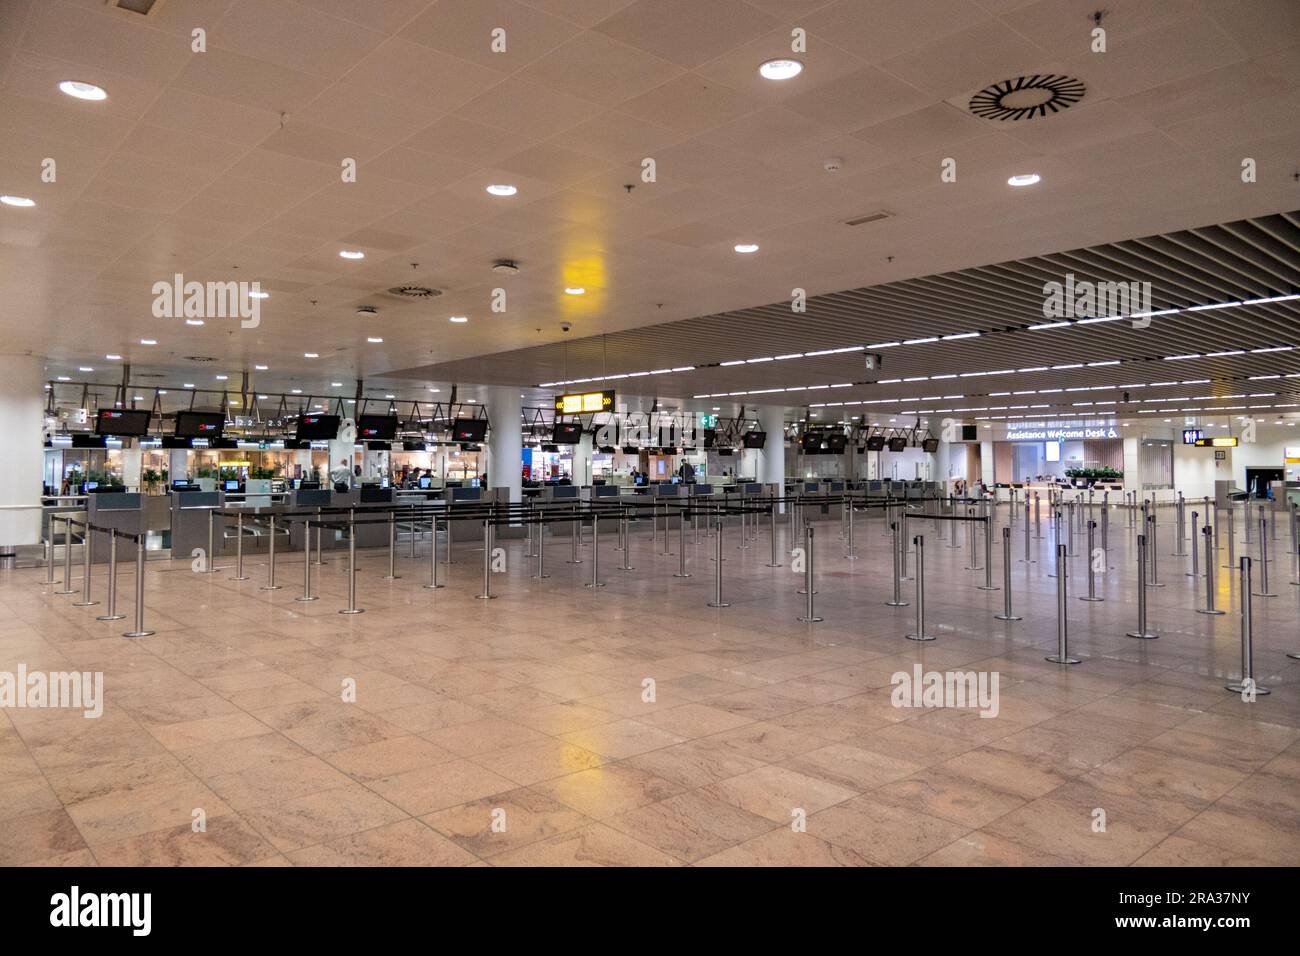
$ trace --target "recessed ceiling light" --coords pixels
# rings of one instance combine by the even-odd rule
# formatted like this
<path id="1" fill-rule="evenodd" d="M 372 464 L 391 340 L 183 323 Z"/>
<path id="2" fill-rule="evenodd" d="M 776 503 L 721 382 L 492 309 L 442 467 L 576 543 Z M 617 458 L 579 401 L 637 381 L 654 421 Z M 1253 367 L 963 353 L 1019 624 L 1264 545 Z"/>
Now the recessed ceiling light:
<path id="1" fill-rule="evenodd" d="M 382 337 L 374 337 L 372 336 L 367 338 L 367 343 L 378 344 L 384 343 Z"/>
<path id="2" fill-rule="evenodd" d="M 506 197 L 515 195 L 518 191 L 516 186 L 509 184 L 491 184 L 486 187 L 486 191 L 490 194 L 497 196 Z"/>
<path id="3" fill-rule="evenodd" d="M 331 387 L 342 387 L 343 383 L 339 382 L 332 382 L 330 383 Z"/>
<path id="4" fill-rule="evenodd" d="M 188 388 L 192 389 L 196 386 L 192 383 L 183 383 L 183 388 Z"/>
<path id="5" fill-rule="evenodd" d="M 191 318 L 185 319 L 185 324 L 192 326 L 202 326 L 205 324 L 203 319 Z"/>
<path id="6" fill-rule="evenodd" d="M 759 72 L 762 77 L 771 80 L 784 80 L 792 78 L 802 72 L 803 64 L 797 59 L 770 59 L 760 65 Z"/>
<path id="7" fill-rule="evenodd" d="M 255 370 L 263 371 L 268 370 L 268 366 L 260 364 L 255 365 Z"/>
<path id="8" fill-rule="evenodd" d="M 365 256 L 364 252 L 359 250 L 340 250 L 339 256 L 346 259 L 358 260 L 364 258 Z"/>
<path id="9" fill-rule="evenodd" d="M 260 299 L 264 299 L 269 298 L 269 293 L 262 291 L 249 291 L 249 298 Z"/>
<path id="10" fill-rule="evenodd" d="M 734 245 L 734 249 L 737 253 L 748 254 L 758 251 L 759 247 L 756 243 L 742 243 Z"/>
<path id="11" fill-rule="evenodd" d="M 299 388 L 295 388 L 291 390 L 292 395 L 293 394 L 301 394 L 302 390 Z"/>
<path id="12" fill-rule="evenodd" d="M 319 354 L 314 352 L 304 352 L 304 358 L 314 359 L 319 357 Z"/>
<path id="13" fill-rule="evenodd" d="M 94 370 L 92 367 L 82 366 L 78 368 L 80 372 L 93 372 Z"/>
<path id="14" fill-rule="evenodd" d="M 58 381 L 70 381 L 70 377 L 61 375 L 56 377 Z"/>
<path id="15" fill-rule="evenodd" d="M 584 287 L 565 287 L 565 294 L 572 295 L 583 295 L 586 291 Z"/>
<path id="16" fill-rule="evenodd" d="M 0 195 L 0 203 L 17 207 L 31 207 L 35 205 L 35 201 L 29 198 L 9 195 Z"/>
<path id="17" fill-rule="evenodd" d="M 146 346 L 153 346 L 157 345 L 157 340 L 145 338 L 140 340 L 140 344 Z"/>
<path id="18" fill-rule="evenodd" d="M 1007 181 L 1010 186 L 1017 187 L 1030 186 L 1038 183 L 1041 178 L 1038 173 L 1030 173 L 1026 174 L 1019 174 L 1011 176 Z"/>
<path id="19" fill-rule="evenodd" d="M 80 99 L 94 101 L 100 101 L 107 98 L 106 91 L 96 85 L 80 81 L 66 80 L 58 84 L 58 89 L 67 95 Z"/>
<path id="20" fill-rule="evenodd" d="M 465 316 L 451 316 L 448 321 L 455 323 L 464 323 L 468 322 L 468 318 Z"/>
<path id="21" fill-rule="evenodd" d="M 121 359 L 121 355 L 117 354 L 110 353 L 105 356 L 106 360 L 115 361 Z"/>
<path id="22" fill-rule="evenodd" d="M 215 376 L 217 380 L 222 381 L 228 380 L 228 376 L 223 374 L 219 374 Z"/>

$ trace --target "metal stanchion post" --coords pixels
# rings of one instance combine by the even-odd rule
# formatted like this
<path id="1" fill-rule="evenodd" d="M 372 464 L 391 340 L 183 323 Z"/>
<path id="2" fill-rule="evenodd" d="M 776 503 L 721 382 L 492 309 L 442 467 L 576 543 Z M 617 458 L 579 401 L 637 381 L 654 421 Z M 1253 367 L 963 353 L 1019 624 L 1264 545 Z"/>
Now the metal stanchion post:
<path id="1" fill-rule="evenodd" d="M 972 515 L 972 509 L 967 506 L 966 513 L 966 532 L 968 552 L 969 554 L 966 570 L 980 570 L 976 549 L 975 521 Z"/>
<path id="2" fill-rule="evenodd" d="M 679 527 L 678 544 L 679 566 L 678 571 L 673 576 L 679 578 L 684 578 L 692 576 L 686 570 L 686 525 L 684 512 L 679 511 Z"/>
<path id="3" fill-rule="evenodd" d="M 91 599 L 91 528 L 88 522 L 83 526 L 85 530 L 83 537 L 83 570 L 82 601 L 74 602 L 73 606 L 82 607 L 96 605 L 100 602 Z"/>
<path id="4" fill-rule="evenodd" d="M 1200 577 L 1198 550 L 1193 543 L 1191 550 L 1192 565 L 1190 570 L 1185 576 Z M 1195 542 L 1198 531 L 1198 519 L 1199 513 L 1194 510 L 1191 514 L 1191 540 Z"/>
<path id="5" fill-rule="evenodd" d="M 71 555 L 72 539 L 72 519 L 65 517 L 61 519 L 54 518 L 50 520 L 64 520 L 64 564 L 62 589 L 53 593 L 63 595 L 75 593 L 77 589 L 71 586 L 71 569 L 72 559 Z"/>
<path id="6" fill-rule="evenodd" d="M 579 556 L 579 542 L 581 518 L 576 509 L 573 511 L 574 519 L 571 523 L 572 537 L 572 549 L 571 558 L 566 562 L 574 565 L 583 563 L 583 561 Z"/>
<path id="7" fill-rule="evenodd" d="M 248 576 L 244 574 L 243 567 L 243 516 L 242 512 L 238 512 L 236 526 L 237 530 L 236 535 L 237 540 L 236 549 L 236 575 L 230 579 L 239 581 L 247 580 Z"/>
<path id="8" fill-rule="evenodd" d="M 482 600 L 489 600 L 495 597 L 491 594 L 490 583 L 492 552 L 492 524 L 490 519 L 484 519 L 484 531 L 483 588 L 481 593 L 475 597 Z"/>
<path id="9" fill-rule="evenodd" d="M 54 571 L 54 545 L 53 541 L 54 533 L 53 524 L 54 518 L 51 516 L 49 528 L 44 538 L 45 550 L 46 580 L 42 583 L 46 585 L 53 585 L 55 582 Z"/>
<path id="10" fill-rule="evenodd" d="M 1175 512 L 1177 524 L 1176 545 L 1176 549 L 1172 556 L 1186 556 L 1183 549 L 1186 531 L 1185 520 L 1185 507 L 1184 500 L 1180 491 L 1175 507 Z"/>
<path id="11" fill-rule="evenodd" d="M 316 521 L 317 521 L 315 541 L 316 541 L 316 560 L 313 562 L 315 566 L 323 566 L 322 549 L 323 513 L 322 508 L 318 507 Z M 310 540 L 308 539 L 307 546 L 308 553 L 310 550 Z"/>
<path id="12" fill-rule="evenodd" d="M 599 515 L 593 512 L 592 516 L 592 580 L 585 586 L 595 589 L 606 587 L 605 583 L 599 580 L 599 549 L 598 526 Z M 665 527 L 665 537 L 667 532 Z"/>
<path id="13" fill-rule="evenodd" d="M 1003 554 L 1003 574 L 1004 608 L 1002 613 L 994 615 L 995 619 L 1007 621 L 1017 621 L 1023 618 L 1014 614 L 1012 608 L 1011 581 L 1011 530 L 1009 526 L 1002 528 Z"/>
<path id="14" fill-rule="evenodd" d="M 988 591 L 1000 589 L 992 583 L 992 564 L 991 557 L 992 551 L 991 538 L 993 519 L 987 512 L 983 518 L 984 559 L 985 583 L 977 588 Z"/>
<path id="15" fill-rule="evenodd" d="M 708 607 L 719 608 L 731 607 L 730 602 L 723 601 L 722 594 L 722 570 L 721 565 L 723 561 L 722 552 L 723 547 L 722 540 L 723 536 L 722 532 L 723 526 L 721 513 L 716 519 L 715 549 L 714 600 L 708 603 Z"/>
<path id="16" fill-rule="evenodd" d="M 805 615 L 797 619 L 802 623 L 814 623 L 821 622 L 823 618 L 816 616 L 814 604 L 816 591 L 815 586 L 814 561 L 814 529 L 810 523 L 805 527 L 805 582 L 806 602 Z"/>
<path id="17" fill-rule="evenodd" d="M 216 509 L 209 509 L 208 514 L 208 540 L 207 563 L 207 573 L 212 573 L 219 570 L 216 565 L 216 554 L 215 525 Z"/>
<path id="18" fill-rule="evenodd" d="M 101 621 L 122 620 L 126 616 L 116 611 L 117 578 L 117 541 L 118 535 L 114 532 L 110 532 L 109 572 L 108 577 L 108 592 L 106 613 L 95 618 Z"/>
<path id="19" fill-rule="evenodd" d="M 1206 591 L 1206 607 L 1196 609 L 1198 613 L 1210 615 L 1224 615 L 1224 611 L 1215 609 L 1215 570 L 1213 553 L 1214 545 L 1212 527 L 1207 524 L 1202 531 L 1204 539 Z"/>
<path id="20" fill-rule="evenodd" d="M 777 504 L 773 500 L 770 505 L 770 538 L 771 556 L 767 566 L 773 568 L 782 567 L 782 563 L 777 560 L 778 556 L 777 539 Z"/>
<path id="21" fill-rule="evenodd" d="M 1039 492 L 1034 491 L 1034 520 L 1035 532 L 1034 536 L 1036 540 L 1042 540 L 1041 525 L 1041 501 Z"/>
<path id="22" fill-rule="evenodd" d="M 1158 577 L 1157 530 L 1156 516 L 1153 512 L 1147 518 L 1149 530 L 1148 535 L 1148 545 L 1147 550 L 1151 568 L 1151 576 L 1146 586 L 1152 588 L 1164 587 L 1163 583 L 1159 582 Z"/>
<path id="23" fill-rule="evenodd" d="M 269 542 L 268 555 L 269 559 L 268 570 L 268 583 L 261 588 L 264 590 L 277 590 L 282 588 L 277 584 L 275 578 L 276 570 L 276 516 L 272 513 L 269 517 Z"/>
<path id="24" fill-rule="evenodd" d="M 1076 553 L 1074 545 L 1075 520 L 1076 510 L 1075 502 L 1067 502 L 1067 556 L 1073 557 Z"/>
<path id="25" fill-rule="evenodd" d="M 1025 504 L 1024 539 L 1024 557 L 1021 563 L 1037 563 L 1031 556 L 1030 515 L 1030 504 L 1027 496 Z"/>
<path id="26" fill-rule="evenodd" d="M 1223 567 L 1234 571 L 1237 567 L 1235 559 L 1235 531 L 1234 527 L 1235 519 L 1235 512 L 1229 503 L 1229 507 L 1226 510 L 1228 521 L 1228 531 L 1227 535 L 1228 545 L 1228 561 Z"/>
<path id="27" fill-rule="evenodd" d="M 1147 547 L 1147 541 L 1145 535 L 1137 535 L 1137 583 L 1138 625 L 1136 630 L 1132 632 L 1127 632 L 1126 636 L 1137 639 L 1148 640 L 1156 639 L 1159 635 L 1149 630 L 1147 623 L 1147 590 L 1146 573 L 1147 559 L 1146 555 Z"/>
<path id="28" fill-rule="evenodd" d="M 536 579 L 541 580 L 551 577 L 545 570 L 545 558 L 544 554 L 545 540 L 545 525 L 538 523 L 534 526 L 537 528 L 536 539 L 537 574 L 535 575 Z M 626 552 L 624 552 L 624 561 L 626 564 Z M 535 520 L 530 515 L 530 521 Z"/>
<path id="29" fill-rule="evenodd" d="M 1244 555 L 1240 560 L 1240 574 L 1242 583 L 1241 640 L 1242 680 L 1225 685 L 1226 689 L 1235 693 L 1244 694 L 1266 695 L 1272 692 L 1269 689 L 1256 684 L 1253 675 L 1252 593 L 1251 588 L 1251 559 Z"/>
<path id="30" fill-rule="evenodd" d="M 1266 597 L 1275 597 L 1277 592 L 1270 592 L 1268 574 L 1269 566 L 1267 522 L 1264 516 L 1264 509 L 1261 505 L 1260 510 L 1259 527 L 1260 565 L 1261 569 L 1260 582 L 1261 591 L 1255 592 L 1255 596 Z"/>
<path id="31" fill-rule="evenodd" d="M 311 594 L 311 569 L 312 565 L 310 544 L 311 538 L 311 522 L 309 518 L 304 525 L 304 541 L 305 545 L 304 552 L 304 583 L 303 594 L 294 600 L 300 602 L 310 602 L 318 599 Z"/>
<path id="32" fill-rule="evenodd" d="M 893 596 L 891 600 L 886 602 L 886 605 L 898 607 L 908 606 L 909 602 L 902 600 L 901 593 L 901 544 L 899 536 L 899 530 L 897 522 L 890 522 L 891 542 L 891 549 L 893 561 Z"/>
<path id="33" fill-rule="evenodd" d="M 353 615 L 363 613 L 364 609 L 356 609 L 356 572 L 357 568 L 356 555 L 356 544 L 354 516 L 350 514 L 348 526 L 349 549 L 348 590 L 348 606 L 337 613 Z"/>
<path id="34" fill-rule="evenodd" d="M 146 629 L 144 625 L 144 578 L 145 556 L 145 537 L 143 533 L 136 537 L 137 552 L 136 557 L 136 589 L 135 612 L 135 625 L 132 631 L 124 632 L 123 636 L 135 638 L 153 635 L 155 631 Z"/>
<path id="35" fill-rule="evenodd" d="M 388 573 L 383 580 L 394 580 L 401 577 L 395 573 L 396 526 L 395 513 L 391 511 L 389 513 L 389 568 Z"/>
<path id="36" fill-rule="evenodd" d="M 842 508 L 847 508 L 847 551 L 845 557 L 850 560 L 856 560 L 858 557 L 856 553 L 854 537 L 854 512 L 852 499 L 846 498 L 842 503 Z"/>
<path id="37" fill-rule="evenodd" d="M 430 578 L 429 583 L 423 586 L 426 589 L 436 589 L 444 587 L 444 584 L 438 582 L 437 575 L 437 519 L 436 515 L 430 519 L 431 550 L 430 551 Z"/>
<path id="38" fill-rule="evenodd" d="M 924 608 L 924 552 L 923 535 L 917 535 L 914 540 L 917 558 L 916 563 L 916 628 L 915 633 L 904 635 L 907 639 L 917 641 L 928 641 L 935 640 L 935 636 L 925 633 Z"/>
<path id="39" fill-rule="evenodd" d="M 1067 545 L 1057 543 L 1056 548 L 1058 633 L 1058 653 L 1044 657 L 1047 661 L 1060 664 L 1076 664 L 1081 662 L 1079 658 L 1073 657 L 1068 653 L 1068 598 L 1067 587 L 1068 565 L 1067 558 L 1068 554 Z"/>
<path id="40" fill-rule="evenodd" d="M 1082 596 L 1080 600 L 1091 602 L 1102 602 L 1104 598 L 1096 595 L 1094 559 L 1094 543 L 1096 522 L 1090 519 L 1087 523 L 1087 534 L 1088 556 L 1087 562 L 1088 568 L 1087 578 L 1088 592 L 1086 596 Z"/>

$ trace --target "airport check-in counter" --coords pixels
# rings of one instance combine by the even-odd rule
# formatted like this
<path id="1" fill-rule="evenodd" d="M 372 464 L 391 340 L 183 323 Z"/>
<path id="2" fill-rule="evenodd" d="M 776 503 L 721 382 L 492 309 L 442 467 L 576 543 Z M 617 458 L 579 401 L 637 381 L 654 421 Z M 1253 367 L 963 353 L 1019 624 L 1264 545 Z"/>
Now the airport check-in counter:
<path id="1" fill-rule="evenodd" d="M 327 510 L 335 506 L 335 493 L 330 489 L 297 489 L 292 492 L 289 510 L 293 512 L 308 512 L 318 508 Z M 289 548 L 293 550 L 301 550 L 303 546 L 303 537 L 306 524 L 298 519 L 290 524 Z M 337 532 L 332 528 L 322 528 L 320 533 L 321 551 L 330 550 L 335 548 Z M 337 516 L 322 515 L 322 520 L 337 520 Z M 311 546 L 315 546 L 316 535 L 313 528 Z"/>
<path id="2" fill-rule="evenodd" d="M 356 491 L 355 513 L 357 518 L 372 519 L 356 525 L 356 539 L 358 548 L 371 548 L 386 547 L 388 543 L 388 522 L 372 520 L 379 515 L 385 516 L 394 504 L 394 489 L 369 486 L 363 486 Z"/>
<path id="3" fill-rule="evenodd" d="M 91 525 L 114 528 L 129 533 L 142 535 L 148 530 L 146 518 L 144 495 L 137 493 L 115 493 L 89 494 L 85 519 Z M 110 549 L 110 535 L 97 532 L 90 534 L 92 563 L 108 562 Z M 135 559 L 135 550 L 130 541 L 118 540 L 118 561 Z M 206 548 L 206 517 L 205 513 L 205 544 Z"/>
<path id="4" fill-rule="evenodd" d="M 575 485 L 551 485 L 542 487 L 541 494 L 534 505 L 539 514 L 564 512 L 581 506 L 583 488 Z M 557 521 L 543 527 L 549 528 L 552 535 L 573 535 L 573 521 Z M 612 486 L 600 486 L 601 489 L 614 487 Z M 593 496 L 597 488 L 592 488 Z"/>
<path id="5" fill-rule="evenodd" d="M 174 491 L 169 495 L 171 539 L 170 550 L 173 558 L 184 558 L 193 555 L 196 548 L 206 553 L 208 548 L 209 516 L 212 511 L 221 509 L 223 494 L 218 491 Z M 213 548 L 216 553 L 209 558 L 215 558 L 223 552 L 222 519 L 214 518 Z M 119 549 L 119 558 L 123 555 Z"/>
<path id="6" fill-rule="evenodd" d="M 482 531 L 481 520 L 468 521 L 457 517 L 458 510 L 462 515 L 467 508 L 481 504 L 483 500 L 482 489 L 470 486 L 445 488 L 443 497 L 447 506 L 446 519 L 448 532 L 452 541 L 465 540 L 476 535 L 481 539 Z"/>

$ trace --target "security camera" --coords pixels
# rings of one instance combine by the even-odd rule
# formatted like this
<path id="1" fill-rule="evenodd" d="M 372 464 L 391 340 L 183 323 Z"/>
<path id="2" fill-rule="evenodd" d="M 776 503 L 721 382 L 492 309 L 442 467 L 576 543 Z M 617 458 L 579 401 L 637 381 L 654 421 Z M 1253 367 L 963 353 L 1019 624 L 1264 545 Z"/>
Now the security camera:
<path id="1" fill-rule="evenodd" d="M 572 327 L 570 322 L 561 322 L 560 325 L 561 330 L 566 333 L 570 331 Z"/>

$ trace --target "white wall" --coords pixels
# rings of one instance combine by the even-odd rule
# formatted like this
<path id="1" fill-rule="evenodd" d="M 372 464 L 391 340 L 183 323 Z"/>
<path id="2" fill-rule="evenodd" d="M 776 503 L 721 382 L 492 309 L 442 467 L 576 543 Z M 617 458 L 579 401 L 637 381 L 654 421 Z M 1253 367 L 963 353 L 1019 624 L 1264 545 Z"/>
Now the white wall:
<path id="1" fill-rule="evenodd" d="M 29 355 L 0 355 L 0 420 L 3 424 L 6 449 L 4 463 L 0 470 L 0 525 L 0 547 L 40 543 L 41 500 L 44 457 L 43 444 L 44 420 L 43 360 Z"/>

